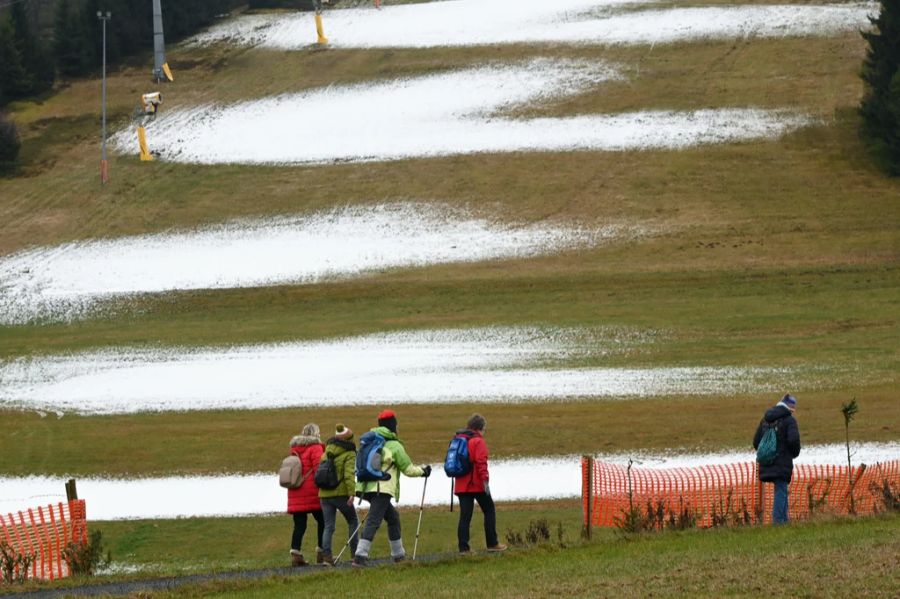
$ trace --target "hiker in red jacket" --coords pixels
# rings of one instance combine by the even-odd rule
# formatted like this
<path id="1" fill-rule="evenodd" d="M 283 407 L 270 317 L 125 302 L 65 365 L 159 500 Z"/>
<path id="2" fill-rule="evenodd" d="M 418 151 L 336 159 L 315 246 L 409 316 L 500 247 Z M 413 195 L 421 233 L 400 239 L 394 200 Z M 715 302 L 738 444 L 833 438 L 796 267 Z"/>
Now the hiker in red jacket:
<path id="1" fill-rule="evenodd" d="M 483 513 L 487 551 L 496 552 L 507 550 L 507 546 L 499 543 L 496 530 L 496 513 L 489 487 L 488 449 L 483 436 L 486 429 L 486 421 L 480 414 L 474 414 L 468 421 L 466 429 L 458 433 L 469 437 L 467 444 L 471 469 L 468 473 L 455 479 L 455 493 L 460 503 L 460 516 L 458 526 L 458 544 L 460 553 L 469 553 L 470 526 L 476 500 Z"/>
<path id="2" fill-rule="evenodd" d="M 292 453 L 300 459 L 302 474 L 305 478 L 299 487 L 287 490 L 288 507 L 287 511 L 292 515 L 294 524 L 290 550 L 292 566 L 303 566 L 308 565 L 303 556 L 301 549 L 302 540 L 307 527 L 307 516 L 312 515 L 317 524 L 316 564 L 323 563 L 322 543 L 324 527 L 324 519 L 318 494 L 319 490 L 314 481 L 314 476 L 324 450 L 320 437 L 320 430 L 318 424 L 310 423 L 303 427 L 301 434 L 293 437 L 290 443 Z"/>

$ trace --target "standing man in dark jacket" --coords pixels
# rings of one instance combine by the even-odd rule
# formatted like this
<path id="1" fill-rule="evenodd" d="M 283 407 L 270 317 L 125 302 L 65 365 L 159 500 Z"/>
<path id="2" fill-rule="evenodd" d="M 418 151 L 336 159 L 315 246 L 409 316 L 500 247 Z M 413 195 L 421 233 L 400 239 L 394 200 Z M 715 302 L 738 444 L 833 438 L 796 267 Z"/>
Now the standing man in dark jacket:
<path id="1" fill-rule="evenodd" d="M 474 414 L 468 421 L 466 429 L 458 432 L 458 434 L 468 436 L 467 441 L 471 471 L 455 479 L 455 493 L 459 499 L 460 515 L 458 526 L 458 544 L 460 553 L 469 553 L 470 526 L 474 511 L 474 505 L 476 500 L 483 513 L 487 551 L 498 552 L 506 550 L 507 546 L 499 542 L 496 530 L 496 513 L 489 486 L 488 451 L 483 435 L 486 428 L 486 421 L 480 414 Z"/>
<path id="2" fill-rule="evenodd" d="M 759 478 L 761 482 L 774 482 L 774 497 L 772 518 L 775 525 L 789 522 L 788 503 L 788 486 L 792 478 L 793 460 L 799 455 L 801 448 L 799 428 L 796 420 L 793 415 L 796 409 L 796 398 L 790 394 L 786 394 L 777 405 L 767 410 L 755 433 L 753 440 L 754 449 L 758 448 L 760 441 L 768 428 L 776 427 L 777 456 L 771 464 L 759 466 Z"/>

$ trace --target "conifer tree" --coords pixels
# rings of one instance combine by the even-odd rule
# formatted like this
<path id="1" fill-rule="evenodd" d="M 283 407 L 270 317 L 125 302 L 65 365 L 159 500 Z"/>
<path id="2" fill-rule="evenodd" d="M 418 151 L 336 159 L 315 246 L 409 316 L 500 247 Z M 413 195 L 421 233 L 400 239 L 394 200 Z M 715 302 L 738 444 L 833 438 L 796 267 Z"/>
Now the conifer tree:
<path id="1" fill-rule="evenodd" d="M 4 114 L 0 111 L 0 174 L 12 168 L 19 153 L 20 143 L 16 128 L 13 123 L 7 120 Z"/>
<path id="2" fill-rule="evenodd" d="M 32 84 L 29 95 L 39 93 L 48 89 L 52 86 L 55 74 L 54 64 L 47 50 L 33 32 L 25 11 L 25 4 L 21 2 L 13 5 L 10 11 L 10 19 L 14 32 L 16 45 L 21 57 L 22 65 L 28 73 Z"/>
<path id="3" fill-rule="evenodd" d="M 863 120 L 863 130 L 879 154 L 884 157 L 887 169 L 893 175 L 900 176 L 900 0 L 880 0 L 881 9 L 877 18 L 870 19 L 874 27 L 873 31 L 861 33 L 869 45 L 861 74 L 866 88 L 860 110 Z"/>
<path id="4" fill-rule="evenodd" d="M 69 0 L 60 0 L 56 12 L 54 30 L 54 48 L 57 67 L 61 75 L 70 76 L 78 76 L 85 72 L 87 64 L 84 49 L 84 38 L 78 13 L 70 4 Z"/>
<path id="5" fill-rule="evenodd" d="M 22 58 L 16 44 L 15 35 L 11 22 L 8 17 L 4 16 L 0 18 L 0 104 L 29 95 L 33 86 L 32 80 L 22 62 Z"/>

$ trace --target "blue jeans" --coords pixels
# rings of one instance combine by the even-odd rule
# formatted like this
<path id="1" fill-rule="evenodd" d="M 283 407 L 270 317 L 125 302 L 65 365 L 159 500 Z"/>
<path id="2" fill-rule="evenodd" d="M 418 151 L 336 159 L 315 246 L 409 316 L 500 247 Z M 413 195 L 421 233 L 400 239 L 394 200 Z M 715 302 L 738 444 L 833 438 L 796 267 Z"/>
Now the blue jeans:
<path id="1" fill-rule="evenodd" d="M 348 496 L 340 496 L 338 497 L 324 498 L 320 499 L 324 520 L 324 531 L 321 544 L 322 549 L 326 555 L 332 555 L 332 541 L 336 526 L 336 513 L 340 512 L 348 524 L 348 537 L 350 541 L 351 555 L 356 553 L 358 538 L 358 529 L 359 523 L 356 512 L 353 506 L 347 504 Z"/>
<path id="2" fill-rule="evenodd" d="M 789 483 L 786 481 L 774 481 L 774 494 L 772 518 L 774 524 L 785 524 L 789 522 L 788 505 L 788 487 Z"/>

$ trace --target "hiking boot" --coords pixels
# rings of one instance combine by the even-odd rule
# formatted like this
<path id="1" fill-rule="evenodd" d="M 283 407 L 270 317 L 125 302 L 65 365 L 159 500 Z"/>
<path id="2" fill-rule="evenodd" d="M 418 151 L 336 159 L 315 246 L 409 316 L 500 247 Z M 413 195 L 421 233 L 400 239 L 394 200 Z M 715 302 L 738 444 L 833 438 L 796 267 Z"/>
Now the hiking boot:
<path id="1" fill-rule="evenodd" d="M 404 555 L 392 556 L 392 561 L 395 563 L 400 563 L 406 560 L 406 558 L 405 553 Z"/>
<path id="2" fill-rule="evenodd" d="M 324 564 L 324 558 L 325 554 L 324 552 L 320 547 L 316 547 L 316 565 L 320 565 Z"/>
<path id="3" fill-rule="evenodd" d="M 335 562 L 332 554 L 323 551 L 321 555 L 321 564 L 325 566 L 334 566 Z M 317 554 L 317 560 L 319 557 Z"/>
<path id="4" fill-rule="evenodd" d="M 472 553 L 470 549 L 460 549 L 459 551 L 459 555 L 464 556 L 471 555 L 471 553 Z"/>
<path id="5" fill-rule="evenodd" d="M 368 558 L 361 556 L 354 556 L 354 557 L 351 563 L 351 567 L 356 568 L 364 568 L 368 566 Z"/>
<path id="6" fill-rule="evenodd" d="M 508 546 L 504 544 L 499 543 L 493 546 L 487 547 L 487 551 L 490 552 L 502 552 L 508 549 Z"/>
<path id="7" fill-rule="evenodd" d="M 303 556 L 299 551 L 295 550 L 291 550 L 290 554 L 291 556 L 291 563 L 292 567 L 300 567 L 308 565 Z"/>

